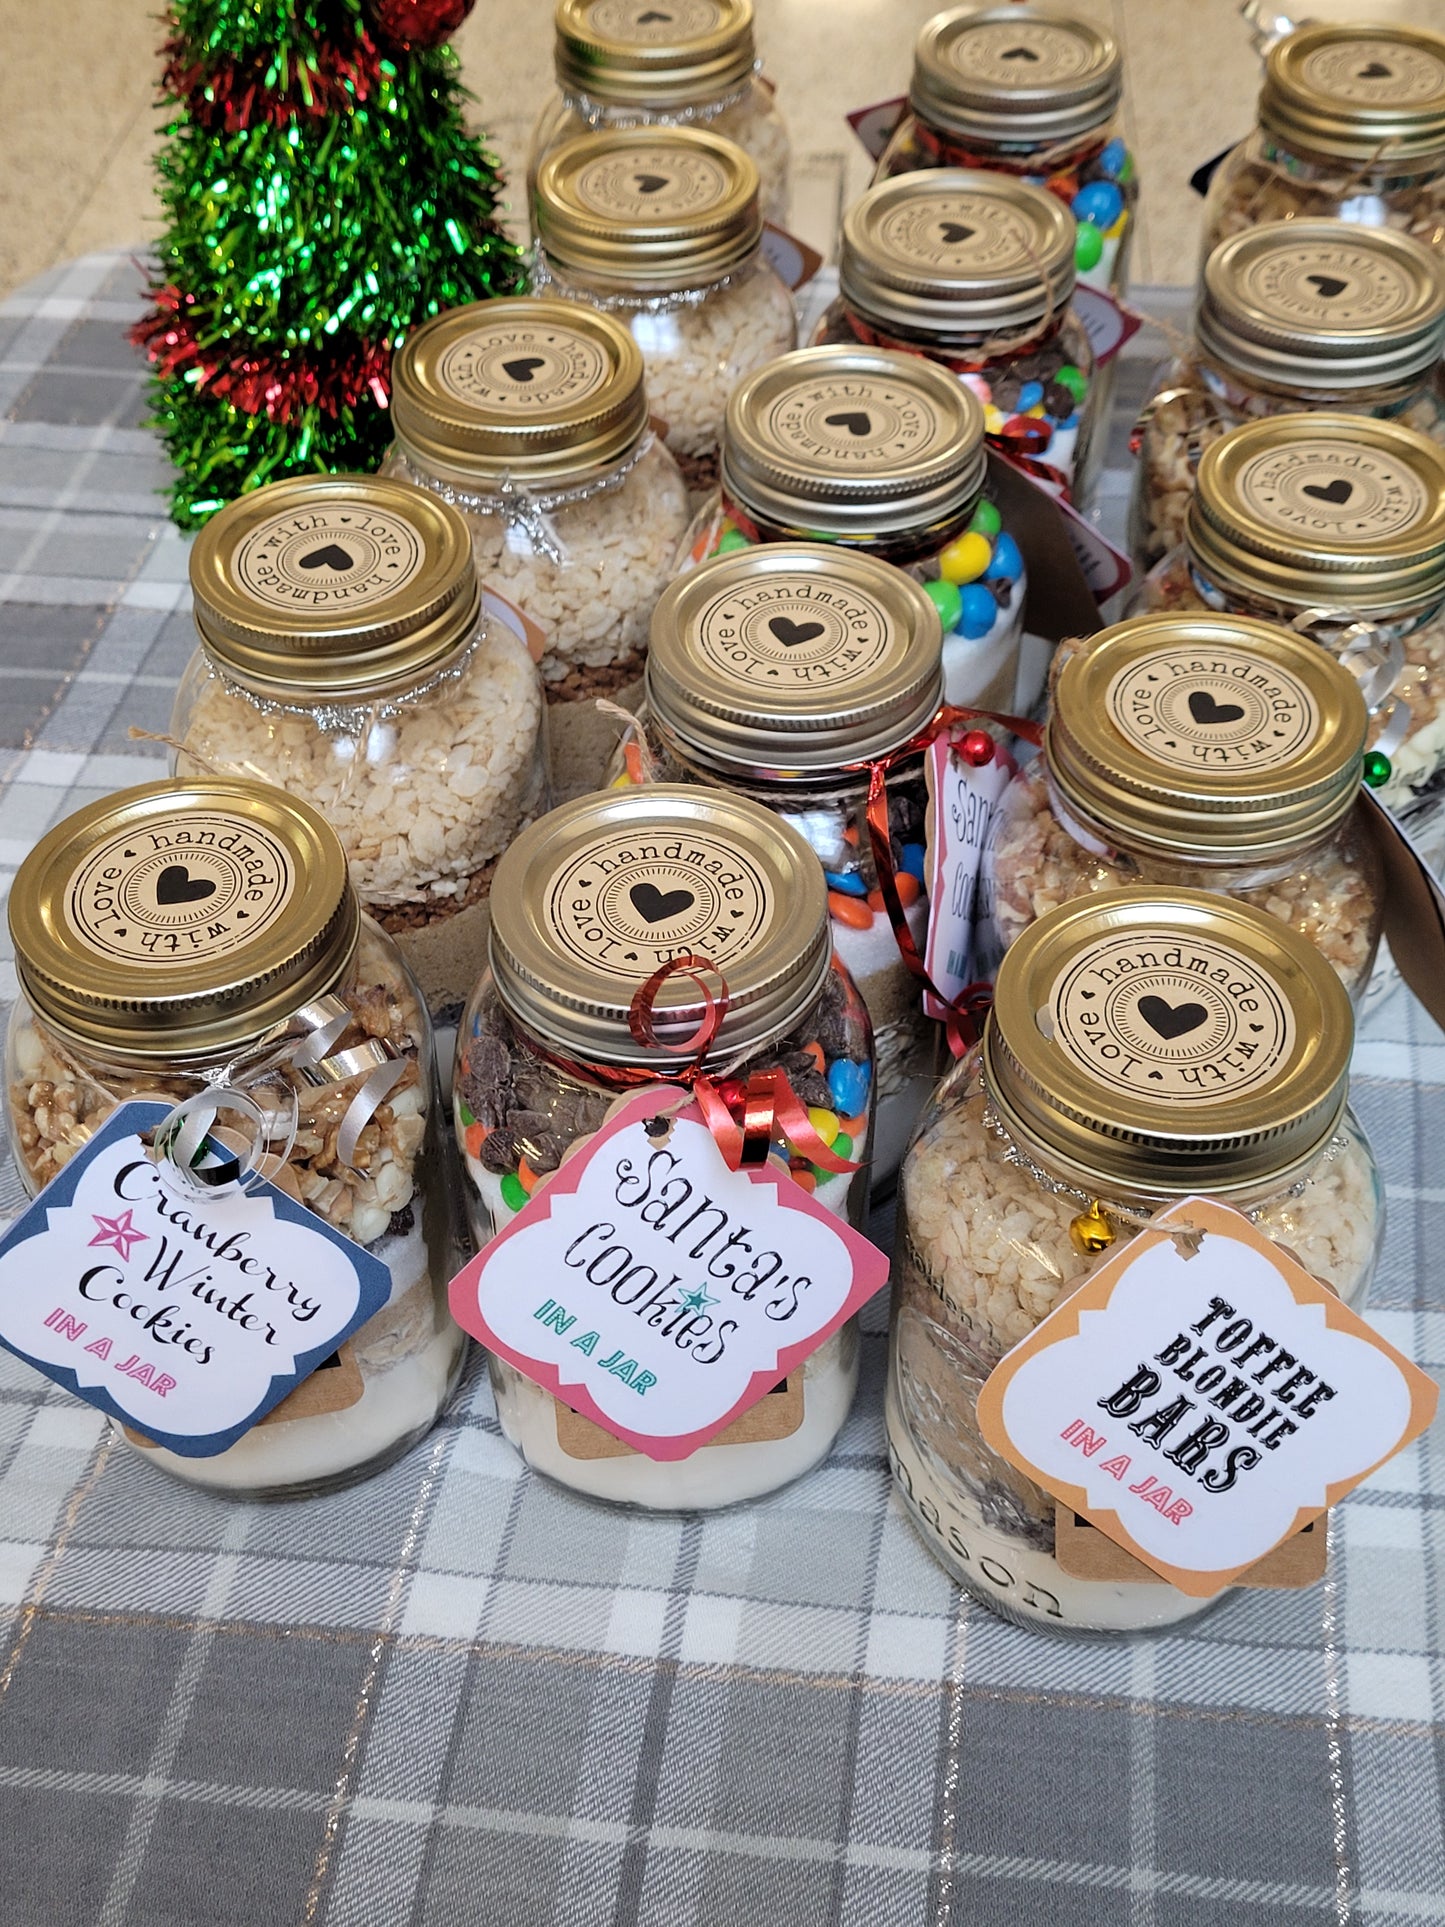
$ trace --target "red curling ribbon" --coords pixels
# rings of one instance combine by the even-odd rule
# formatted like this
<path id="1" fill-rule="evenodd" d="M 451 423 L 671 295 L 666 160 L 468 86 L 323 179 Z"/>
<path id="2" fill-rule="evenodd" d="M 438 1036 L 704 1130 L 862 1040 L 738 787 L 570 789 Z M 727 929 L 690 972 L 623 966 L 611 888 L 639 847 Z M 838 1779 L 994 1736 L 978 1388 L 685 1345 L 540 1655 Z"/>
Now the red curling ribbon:
<path id="1" fill-rule="evenodd" d="M 914 136 L 922 148 L 943 165 L 1034 179 L 1068 205 L 1079 188 L 1079 174 L 1100 154 L 1107 143 L 1104 137 L 1092 139 L 1076 150 L 1067 148 L 1069 158 L 1067 166 L 1050 171 L 1048 150 L 1024 156 L 977 152 L 948 140 L 916 120 Z"/>
<path id="2" fill-rule="evenodd" d="M 955 1057 L 977 1040 L 992 994 L 991 985 L 979 982 L 965 986 L 956 999 L 947 998 L 935 985 L 918 950 L 898 890 L 892 855 L 887 806 L 887 776 L 895 765 L 928 748 L 940 735 L 964 723 L 991 722 L 1037 747 L 1043 744 L 1043 728 L 1032 720 L 979 709 L 944 704 L 915 737 L 879 759 L 847 767 L 868 770 L 869 782 L 866 815 L 878 884 L 901 957 L 911 974 L 950 1011 L 944 1030 Z"/>

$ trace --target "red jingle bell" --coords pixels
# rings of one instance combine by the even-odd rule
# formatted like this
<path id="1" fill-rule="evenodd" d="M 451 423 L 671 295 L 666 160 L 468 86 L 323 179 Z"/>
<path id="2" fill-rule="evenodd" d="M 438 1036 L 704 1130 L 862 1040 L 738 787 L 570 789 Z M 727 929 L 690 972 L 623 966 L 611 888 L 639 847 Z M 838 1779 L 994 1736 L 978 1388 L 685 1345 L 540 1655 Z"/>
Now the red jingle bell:
<path id="1" fill-rule="evenodd" d="M 995 753 L 995 742 L 985 730 L 975 729 L 965 733 L 958 746 L 959 753 L 964 761 L 975 767 L 984 767 L 993 760 Z"/>

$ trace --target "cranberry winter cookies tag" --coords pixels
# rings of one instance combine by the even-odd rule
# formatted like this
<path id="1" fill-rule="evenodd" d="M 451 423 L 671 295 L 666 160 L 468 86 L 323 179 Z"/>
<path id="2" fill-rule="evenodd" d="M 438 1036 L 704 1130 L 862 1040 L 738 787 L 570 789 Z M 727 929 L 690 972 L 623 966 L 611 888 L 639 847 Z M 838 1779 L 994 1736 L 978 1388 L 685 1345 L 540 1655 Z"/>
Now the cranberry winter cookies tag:
<path id="1" fill-rule="evenodd" d="M 1148 1229 L 1122 1246 L 1000 1362 L 983 1386 L 977 1406 L 981 1430 L 993 1449 L 1184 1593 L 1206 1598 L 1228 1586 L 1278 1544 L 1316 1518 L 1429 1426 L 1439 1397 L 1435 1384 L 1241 1214 L 1208 1198 L 1190 1197 L 1155 1217 Z"/>
<path id="2" fill-rule="evenodd" d="M 452 1281 L 450 1305 L 460 1325 L 565 1404 L 656 1461 L 682 1459 L 707 1443 L 817 1349 L 887 1280 L 888 1257 L 812 1199 L 779 1163 L 731 1171 L 695 1103 L 666 1115 L 677 1093 L 653 1088 L 633 1096 L 541 1186 L 525 1209 Z"/>

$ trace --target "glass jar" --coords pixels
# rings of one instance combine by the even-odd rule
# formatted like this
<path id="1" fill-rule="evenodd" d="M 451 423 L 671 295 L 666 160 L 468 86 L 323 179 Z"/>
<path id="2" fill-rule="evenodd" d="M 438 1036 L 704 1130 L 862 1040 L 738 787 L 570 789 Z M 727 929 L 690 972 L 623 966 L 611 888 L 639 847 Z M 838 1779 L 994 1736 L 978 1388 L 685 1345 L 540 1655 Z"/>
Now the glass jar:
<path id="1" fill-rule="evenodd" d="M 611 318 L 556 299 L 515 298 L 470 305 L 439 315 L 410 334 L 394 357 L 392 409 L 396 438 L 381 471 L 430 492 L 459 509 L 471 529 L 479 575 L 524 609 L 546 632 L 541 668 L 549 703 L 560 704 L 609 695 L 639 676 L 651 608 L 665 585 L 688 514 L 686 493 L 675 464 L 650 428 L 641 357 L 627 331 Z"/>
<path id="2" fill-rule="evenodd" d="M 1406 818 L 1414 835 L 1445 798 L 1445 447 L 1395 423 L 1325 412 L 1248 424 L 1233 430 L 1205 450 L 1185 520 L 1185 541 L 1157 564 L 1139 588 L 1138 607 L 1148 611 L 1214 610 L 1255 616 L 1305 634 L 1347 663 L 1360 679 L 1372 712 L 1367 779 L 1383 802 Z"/>
<path id="3" fill-rule="evenodd" d="M 651 769 L 620 747 L 611 772 L 614 783 L 649 781 L 708 783 L 736 791 L 780 815 L 813 847 L 824 869 L 834 950 L 859 988 L 873 1025 L 877 1112 L 870 1175 L 875 1189 L 891 1181 L 935 1074 L 936 1027 L 923 1015 L 918 981 L 905 965 L 879 890 L 866 820 L 868 762 L 898 750 L 928 724 L 940 704 L 942 685 L 937 608 L 912 580 L 882 562 L 821 545 L 780 543 L 721 557 L 675 582 L 655 610 L 646 679 Z M 921 752 L 895 766 L 887 783 L 892 858 L 910 929 L 922 956 L 928 920 L 924 834 L 926 791 Z"/>
<path id="4" fill-rule="evenodd" d="M 1073 306 L 1075 221 L 1058 199 L 1041 187 L 975 170 L 942 168 L 901 175 L 870 188 L 845 216 L 839 273 L 839 295 L 817 324 L 812 344 L 893 348 L 924 356 L 955 373 L 981 400 L 988 440 L 1048 490 L 1080 504 L 1086 501 L 1103 447 L 1095 447 L 1094 352 Z"/>
<path id="5" fill-rule="evenodd" d="M 1200 457 L 1209 444 L 1242 421 L 1329 409 L 1398 420 L 1438 439 L 1445 439 L 1445 396 L 1437 371 L 1445 333 L 1445 262 L 1408 236 L 1331 221 L 1295 222 L 1256 228 L 1223 243 L 1208 257 L 1197 302 L 1193 336 L 1163 368 L 1135 429 L 1137 464 L 1130 513 L 1130 540 L 1136 571 L 1142 574 L 1182 540 L 1185 512 Z"/>
<path id="6" fill-rule="evenodd" d="M 933 167 L 967 168 L 1013 175 L 1055 194 L 1073 213 L 1078 224 L 1073 251 L 1079 284 L 1123 296 L 1140 185 L 1117 117 L 1124 79 L 1120 51 L 1112 35 L 1094 24 L 1039 0 L 1022 4 L 956 8 L 928 20 L 918 37 L 907 110 L 879 159 L 875 181 Z"/>
<path id="7" fill-rule="evenodd" d="M 276 1184 L 388 1268 L 391 1300 L 340 1349 L 340 1370 L 313 1375 L 220 1455 L 190 1459 L 124 1431 L 143 1457 L 188 1481 L 236 1496 L 307 1495 L 351 1483 L 393 1460 L 433 1426 L 457 1381 L 466 1341 L 448 1314 L 446 1285 L 465 1255 L 460 1222 L 443 1155 L 431 1030 L 415 984 L 392 941 L 361 913 L 340 842 L 316 807 L 279 789 L 238 778 L 157 781 L 93 802 L 52 829 L 23 862 L 10 892 L 9 917 L 20 993 L 11 1014 L 7 1046 L 8 1127 L 18 1169 L 31 1196 L 49 1182 L 120 1104 L 137 1097 L 183 1100 L 225 1082 L 296 1131 L 283 1155 L 260 1165 Z M 296 1048 L 351 1014 L 319 1060 Z M 380 1067 L 396 1066 L 379 1104 L 367 1092 Z M 361 1130 L 349 1164 L 338 1141 L 346 1124 Z"/>
<path id="8" fill-rule="evenodd" d="M 694 124 L 731 141 L 749 155 L 759 172 L 763 213 L 773 223 L 786 226 L 789 197 L 790 142 L 770 85 L 758 72 L 751 0 L 670 0 L 660 9 L 649 0 L 559 0 L 555 13 L 557 94 L 544 106 L 532 133 L 526 177 L 530 203 L 541 163 L 559 146 L 583 132 Z"/>
<path id="9" fill-rule="evenodd" d="M 1384 1192 L 1368 1143 L 1345 1106 L 1353 1021 L 1341 983 L 1307 941 L 1252 906 L 1191 891 L 1147 891 L 1060 907 L 1035 923 L 1004 959 L 983 1040 L 946 1077 L 911 1146 L 901 1173 L 886 1419 L 900 1497 L 935 1557 L 966 1590 L 1012 1622 L 1073 1632 L 1122 1633 L 1174 1625 L 1208 1608 L 1138 1565 L 1118 1580 L 1073 1577 L 1059 1564 L 1055 1499 L 990 1450 L 977 1428 L 977 1394 L 999 1360 L 1077 1287 L 1139 1220 L 1194 1194 L 1237 1208 L 1352 1306 L 1364 1299 L 1383 1232 Z M 1150 1001 L 1203 1006 L 1199 1043 L 1149 1027 Z M 1218 1390 L 1210 1412 L 1243 1429 L 1281 1406 Z M 1157 1084 L 1132 1081 L 1142 1062 Z"/>
<path id="10" fill-rule="evenodd" d="M 1334 967 L 1352 998 L 1362 995 L 1374 961 L 1383 915 L 1382 884 L 1358 807 L 1367 719 L 1365 701 L 1352 674 L 1311 642 L 1260 621 L 1205 613 L 1140 616 L 1103 631 L 1068 657 L 1057 677 L 1041 756 L 1009 785 L 997 807 L 984 864 L 997 948 L 1008 948 L 1042 913 L 1076 897 L 1123 889 L 1184 886 L 1215 891 L 1252 904 L 1290 926 Z"/>
<path id="11" fill-rule="evenodd" d="M 466 1171 L 474 1235 L 481 1244 L 507 1224 L 541 1176 L 555 1169 L 570 1144 L 598 1129 L 619 1093 L 678 1073 L 679 1052 L 637 1042 L 628 1022 L 633 997 L 662 964 L 687 953 L 707 959 L 725 980 L 730 1000 L 703 1068 L 734 1077 L 781 1065 L 800 1100 L 816 1106 L 826 1093 L 841 1128 L 832 1149 L 861 1166 L 851 1175 L 822 1173 L 778 1136 L 774 1155 L 828 1210 L 857 1227 L 866 1205 L 873 1113 L 872 1041 L 866 1008 L 830 947 L 823 877 L 811 849 L 792 828 L 750 802 L 714 789 L 660 785 L 577 798 L 522 834 L 503 860 L 493 897 L 489 965 L 463 1018 L 454 1083 L 455 1122 Z M 506 1362 L 489 1361 L 502 1430 L 534 1468 L 594 1497 L 661 1509 L 716 1508 L 776 1489 L 824 1459 L 849 1411 L 859 1369 L 856 1324 L 851 1320 L 809 1357 L 781 1399 L 680 1461 L 658 1463 L 591 1426 Z M 658 991 L 652 1021 L 665 1046 L 696 1036 L 706 1013 L 697 982 L 675 974 Z"/>
<path id="12" fill-rule="evenodd" d="M 1436 249 L 1445 248 L 1445 37 L 1427 30 L 1384 23 L 1366 25 L 1313 24 L 1301 27 L 1276 42 L 1267 55 L 1257 128 L 1222 160 L 1211 181 L 1204 217 L 1204 254 L 1223 240 L 1260 223 L 1328 218 L 1409 233 Z"/>
<path id="13" fill-rule="evenodd" d="M 607 312 L 630 330 L 644 362 L 650 407 L 691 491 L 713 485 L 726 400 L 737 381 L 796 345 L 797 326 L 791 293 L 761 252 L 763 224 L 757 168 L 734 143 L 697 129 L 662 128 L 583 135 L 554 152 L 539 168 L 534 200 L 537 249 L 533 285 Z"/>
<path id="14" fill-rule="evenodd" d="M 181 679 L 172 716 L 173 768 L 180 775 L 229 772 L 276 784 L 316 805 L 343 842 L 364 909 L 395 935 L 449 932 L 445 941 L 480 948 L 478 920 L 498 856 L 523 825 L 548 807 L 544 711 L 537 667 L 513 631 L 481 615 L 470 537 L 462 518 L 443 502 L 374 476 L 300 477 L 261 487 L 219 511 L 198 537 L 188 558 L 199 646 Z M 476 965 L 460 985 L 425 984 L 434 1002 L 461 999 Z"/>
<path id="15" fill-rule="evenodd" d="M 918 356 L 855 347 L 805 349 L 779 359 L 737 387 L 727 405 L 719 489 L 697 512 L 678 563 L 684 570 L 715 554 L 778 541 L 812 540 L 878 557 L 909 573 L 933 598 L 943 624 L 944 697 L 948 703 L 1011 711 L 1015 707 L 1027 583 L 1022 551 L 989 496 L 982 409 L 969 389 Z"/>

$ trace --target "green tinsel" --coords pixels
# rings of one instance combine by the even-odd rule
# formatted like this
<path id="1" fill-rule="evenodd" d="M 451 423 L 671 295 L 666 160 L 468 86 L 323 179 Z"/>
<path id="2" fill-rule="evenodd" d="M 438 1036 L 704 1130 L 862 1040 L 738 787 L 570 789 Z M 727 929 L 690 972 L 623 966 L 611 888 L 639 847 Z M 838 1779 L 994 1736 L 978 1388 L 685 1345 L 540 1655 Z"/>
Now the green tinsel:
<path id="1" fill-rule="evenodd" d="M 521 256 L 495 225 L 497 172 L 491 157 L 464 129 L 456 56 L 446 47 L 373 59 L 369 98 L 336 115 L 298 114 L 278 126 L 264 118 L 265 98 L 240 132 L 211 132 L 184 116 L 172 121 L 158 165 L 168 228 L 159 250 L 158 299 L 190 297 L 183 309 L 189 361 L 173 351 L 170 370 L 160 320 L 145 324 L 156 367 L 154 416 L 178 472 L 171 512 L 181 527 L 196 527 L 225 502 L 260 483 L 298 472 L 374 468 L 391 437 L 389 414 L 366 392 L 334 411 L 317 398 L 292 399 L 278 421 L 213 391 L 216 373 L 258 364 L 319 385 L 335 404 L 337 369 L 379 362 L 412 324 L 449 306 L 517 291 L 525 284 Z M 296 74 L 354 48 L 367 23 L 361 0 L 219 0 L 175 8 L 171 52 L 204 71 L 261 58 L 272 80 Z"/>

